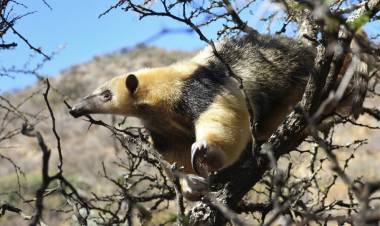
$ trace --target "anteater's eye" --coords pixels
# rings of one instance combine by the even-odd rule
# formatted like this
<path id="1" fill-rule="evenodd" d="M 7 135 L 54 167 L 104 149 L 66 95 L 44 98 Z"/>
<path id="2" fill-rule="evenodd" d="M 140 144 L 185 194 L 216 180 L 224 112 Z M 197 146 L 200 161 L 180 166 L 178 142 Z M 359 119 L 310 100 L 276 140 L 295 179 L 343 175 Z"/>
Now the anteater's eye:
<path id="1" fill-rule="evenodd" d="M 112 94 L 110 90 L 106 90 L 104 91 L 103 91 L 101 95 L 102 95 L 104 101 L 110 101 L 112 98 Z"/>

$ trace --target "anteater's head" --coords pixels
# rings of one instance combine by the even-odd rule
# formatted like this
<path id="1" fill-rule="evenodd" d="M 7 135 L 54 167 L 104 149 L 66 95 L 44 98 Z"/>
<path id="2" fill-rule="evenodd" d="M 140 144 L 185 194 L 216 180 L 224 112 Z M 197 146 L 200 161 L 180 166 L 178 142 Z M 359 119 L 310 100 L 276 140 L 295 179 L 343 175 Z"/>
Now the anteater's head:
<path id="1" fill-rule="evenodd" d="M 73 106 L 70 111 L 70 114 L 75 117 L 79 117 L 83 115 L 90 114 L 115 114 L 128 115 L 131 113 L 134 100 L 134 95 L 139 85 L 139 81 L 135 74 L 130 74 L 126 76 L 120 76 L 116 77 L 111 80 L 106 82 L 100 86 L 91 94 L 85 97 L 78 103 Z"/>
<path id="2" fill-rule="evenodd" d="M 192 76 L 194 71 L 199 67 L 195 64 L 176 64 L 172 66 L 153 68 L 146 68 L 121 76 L 116 77 L 108 81 L 99 87 L 90 95 L 84 98 L 77 104 L 72 107 L 70 114 L 76 117 L 88 114 L 117 114 L 121 115 L 143 117 L 142 110 L 149 106 L 153 109 L 159 109 L 160 112 L 172 110 L 173 105 L 181 96 L 182 89 L 184 85 L 184 80 Z"/>

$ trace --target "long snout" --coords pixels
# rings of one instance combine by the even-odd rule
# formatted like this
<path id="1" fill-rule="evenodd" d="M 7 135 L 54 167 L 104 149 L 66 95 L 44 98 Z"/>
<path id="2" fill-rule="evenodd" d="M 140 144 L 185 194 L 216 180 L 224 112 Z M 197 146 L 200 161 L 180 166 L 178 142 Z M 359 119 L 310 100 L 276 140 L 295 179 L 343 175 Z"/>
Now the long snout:
<path id="1" fill-rule="evenodd" d="M 98 97 L 96 96 L 90 96 L 83 98 L 80 102 L 76 104 L 71 108 L 69 112 L 72 116 L 76 118 L 81 116 L 94 113 L 98 113 L 100 107 L 99 105 L 101 104 Z"/>
<path id="2" fill-rule="evenodd" d="M 77 104 L 72 107 L 69 112 L 72 116 L 76 118 L 84 115 L 89 114 L 88 108 L 87 110 L 86 108 L 86 104 L 82 102 L 81 102 Z"/>

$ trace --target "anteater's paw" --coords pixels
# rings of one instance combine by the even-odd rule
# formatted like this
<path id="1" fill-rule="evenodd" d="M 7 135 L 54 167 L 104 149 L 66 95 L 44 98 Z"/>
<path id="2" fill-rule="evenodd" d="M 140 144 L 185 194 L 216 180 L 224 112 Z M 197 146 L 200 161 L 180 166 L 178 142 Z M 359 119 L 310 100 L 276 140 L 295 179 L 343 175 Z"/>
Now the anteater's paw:
<path id="1" fill-rule="evenodd" d="M 207 177 L 210 172 L 217 170 L 223 167 L 227 160 L 227 156 L 219 146 L 211 144 L 206 141 L 202 140 L 203 141 L 197 141 L 192 145 L 191 152 L 191 163 L 194 170 L 197 174 L 202 176 Z"/>

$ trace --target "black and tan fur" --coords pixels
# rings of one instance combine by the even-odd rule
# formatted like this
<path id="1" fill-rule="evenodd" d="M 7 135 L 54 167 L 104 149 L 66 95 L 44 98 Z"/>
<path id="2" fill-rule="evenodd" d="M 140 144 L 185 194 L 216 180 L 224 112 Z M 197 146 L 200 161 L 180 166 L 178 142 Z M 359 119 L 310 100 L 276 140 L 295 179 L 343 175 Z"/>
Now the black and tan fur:
<path id="1" fill-rule="evenodd" d="M 238 83 L 228 75 L 225 63 L 229 65 L 234 73 L 243 79 L 244 87 L 249 96 L 253 108 L 255 120 L 258 124 L 258 139 L 266 139 L 281 122 L 301 97 L 310 71 L 313 67 L 314 55 L 313 50 L 291 39 L 278 37 L 261 36 L 257 38 L 245 37 L 221 42 L 216 45 L 219 56 L 223 58 L 223 62 L 213 54 L 212 48 L 207 48 L 190 60 L 159 68 L 143 69 L 117 77 L 102 85 L 89 96 L 71 110 L 72 114 L 77 117 L 85 114 L 98 113 L 118 114 L 137 117 L 141 119 L 146 127 L 150 132 L 154 147 L 170 162 L 175 162 L 185 167 L 186 172 L 193 172 L 193 167 L 199 163 L 199 155 L 201 164 L 205 164 L 206 171 L 196 172 L 205 175 L 209 171 L 225 167 L 236 161 L 250 140 L 249 116 L 246 103 Z"/>

